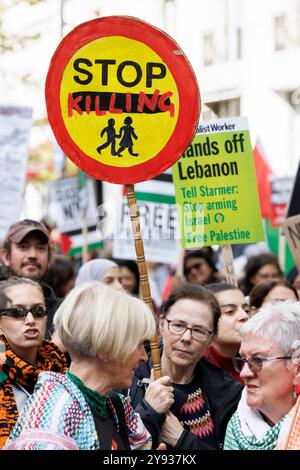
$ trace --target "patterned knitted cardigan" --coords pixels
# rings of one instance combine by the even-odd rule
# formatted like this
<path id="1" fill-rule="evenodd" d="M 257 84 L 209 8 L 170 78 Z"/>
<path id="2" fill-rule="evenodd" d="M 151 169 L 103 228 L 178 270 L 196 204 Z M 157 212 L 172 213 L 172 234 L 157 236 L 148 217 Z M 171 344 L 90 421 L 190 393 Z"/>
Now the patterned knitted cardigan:
<path id="1" fill-rule="evenodd" d="M 92 414 L 90 408 L 78 387 L 66 376 L 58 373 L 50 372 L 44 372 L 39 375 L 35 392 L 27 401 L 4 449 L 13 450 L 96 450 L 100 448 Z M 126 423 L 129 433 L 129 442 L 132 449 L 151 449 L 152 441 L 150 435 L 143 424 L 139 415 L 135 414 L 128 399 L 120 395 L 124 406 Z M 118 419 L 112 403 L 108 398 L 108 405 L 113 412 L 114 420 L 118 430 Z"/>

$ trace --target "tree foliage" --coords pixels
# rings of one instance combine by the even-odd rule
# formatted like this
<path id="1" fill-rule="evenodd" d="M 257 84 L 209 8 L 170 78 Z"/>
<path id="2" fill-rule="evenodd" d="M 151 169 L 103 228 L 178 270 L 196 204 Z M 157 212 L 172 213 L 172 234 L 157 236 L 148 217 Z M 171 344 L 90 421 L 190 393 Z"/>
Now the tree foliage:
<path id="1" fill-rule="evenodd" d="M 4 32 L 3 27 L 3 20 L 5 12 L 6 11 L 22 3 L 27 4 L 33 6 L 46 0 L 0 0 L 0 53 L 11 52 L 16 48 L 21 47 L 25 47 L 28 42 L 37 39 L 41 36 L 39 34 L 29 35 L 18 35 L 12 34 L 8 35 Z"/>

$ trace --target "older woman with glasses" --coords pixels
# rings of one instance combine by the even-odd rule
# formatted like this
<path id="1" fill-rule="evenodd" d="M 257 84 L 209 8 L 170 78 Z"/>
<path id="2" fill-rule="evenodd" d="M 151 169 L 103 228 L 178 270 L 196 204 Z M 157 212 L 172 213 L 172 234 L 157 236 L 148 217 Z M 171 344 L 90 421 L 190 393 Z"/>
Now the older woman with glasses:
<path id="1" fill-rule="evenodd" d="M 184 284 L 172 292 L 165 304 L 159 325 L 162 338 L 162 352 L 161 359 L 164 376 L 154 381 L 152 375 L 149 381 L 152 364 L 150 360 L 135 371 L 135 376 L 130 394 L 137 411 L 141 416 L 148 430 L 157 441 L 166 443 L 169 447 L 180 450 L 210 450 L 222 448 L 227 423 L 235 410 L 241 393 L 241 385 L 230 377 L 221 369 L 202 358 L 205 350 L 211 342 L 216 332 L 220 313 L 219 305 L 213 294 L 203 287 L 195 284 Z"/>
<path id="2" fill-rule="evenodd" d="M 2 448 L 10 434 L 21 410 L 27 399 L 33 392 L 39 374 L 44 371 L 66 372 L 66 360 L 64 356 L 54 344 L 44 340 L 47 318 L 47 314 L 43 292 L 39 284 L 27 278 L 12 278 L 0 284 L 0 328 L 1 332 L 0 339 L 0 448 Z"/>
<path id="3" fill-rule="evenodd" d="M 240 350 L 240 357 L 234 359 L 235 368 L 240 374 L 245 384 L 244 390 L 236 412 L 232 417 L 227 428 L 224 448 L 228 450 L 271 450 L 276 446 L 283 421 L 295 404 L 296 400 L 296 387 L 300 380 L 300 365 L 297 348 L 299 348 L 300 330 L 300 303 L 293 301 L 284 301 L 265 306 L 247 322 L 240 329 L 242 339 Z"/>

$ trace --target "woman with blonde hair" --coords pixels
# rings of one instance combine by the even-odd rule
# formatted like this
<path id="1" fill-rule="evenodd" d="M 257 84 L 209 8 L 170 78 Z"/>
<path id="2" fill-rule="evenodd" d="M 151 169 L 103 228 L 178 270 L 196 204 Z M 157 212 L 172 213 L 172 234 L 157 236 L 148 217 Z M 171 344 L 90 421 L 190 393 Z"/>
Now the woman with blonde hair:
<path id="1" fill-rule="evenodd" d="M 134 369 L 147 359 L 143 342 L 155 334 L 155 321 L 149 308 L 140 300 L 120 291 L 115 290 L 96 281 L 81 284 L 72 290 L 55 314 L 54 323 L 56 331 L 69 352 L 72 361 L 70 368 L 65 375 L 50 373 L 41 374 L 34 394 L 25 407 L 7 445 L 8 449 L 83 450 L 138 449 L 151 448 L 151 438 L 138 415 L 134 413 L 128 399 L 116 393 L 110 393 L 113 389 L 129 387 L 131 383 Z"/>

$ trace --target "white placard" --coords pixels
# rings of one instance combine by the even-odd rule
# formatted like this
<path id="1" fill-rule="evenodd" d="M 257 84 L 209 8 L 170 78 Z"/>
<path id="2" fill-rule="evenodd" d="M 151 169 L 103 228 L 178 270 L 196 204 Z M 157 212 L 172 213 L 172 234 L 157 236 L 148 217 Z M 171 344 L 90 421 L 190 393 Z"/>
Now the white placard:
<path id="1" fill-rule="evenodd" d="M 8 228 L 11 224 L 17 222 L 20 218 L 22 207 L 28 157 L 28 151 L 29 137 L 32 124 L 32 109 L 27 107 L 0 105 L 0 186 L 1 190 L 0 207 L 0 240 L 3 239 Z"/>

